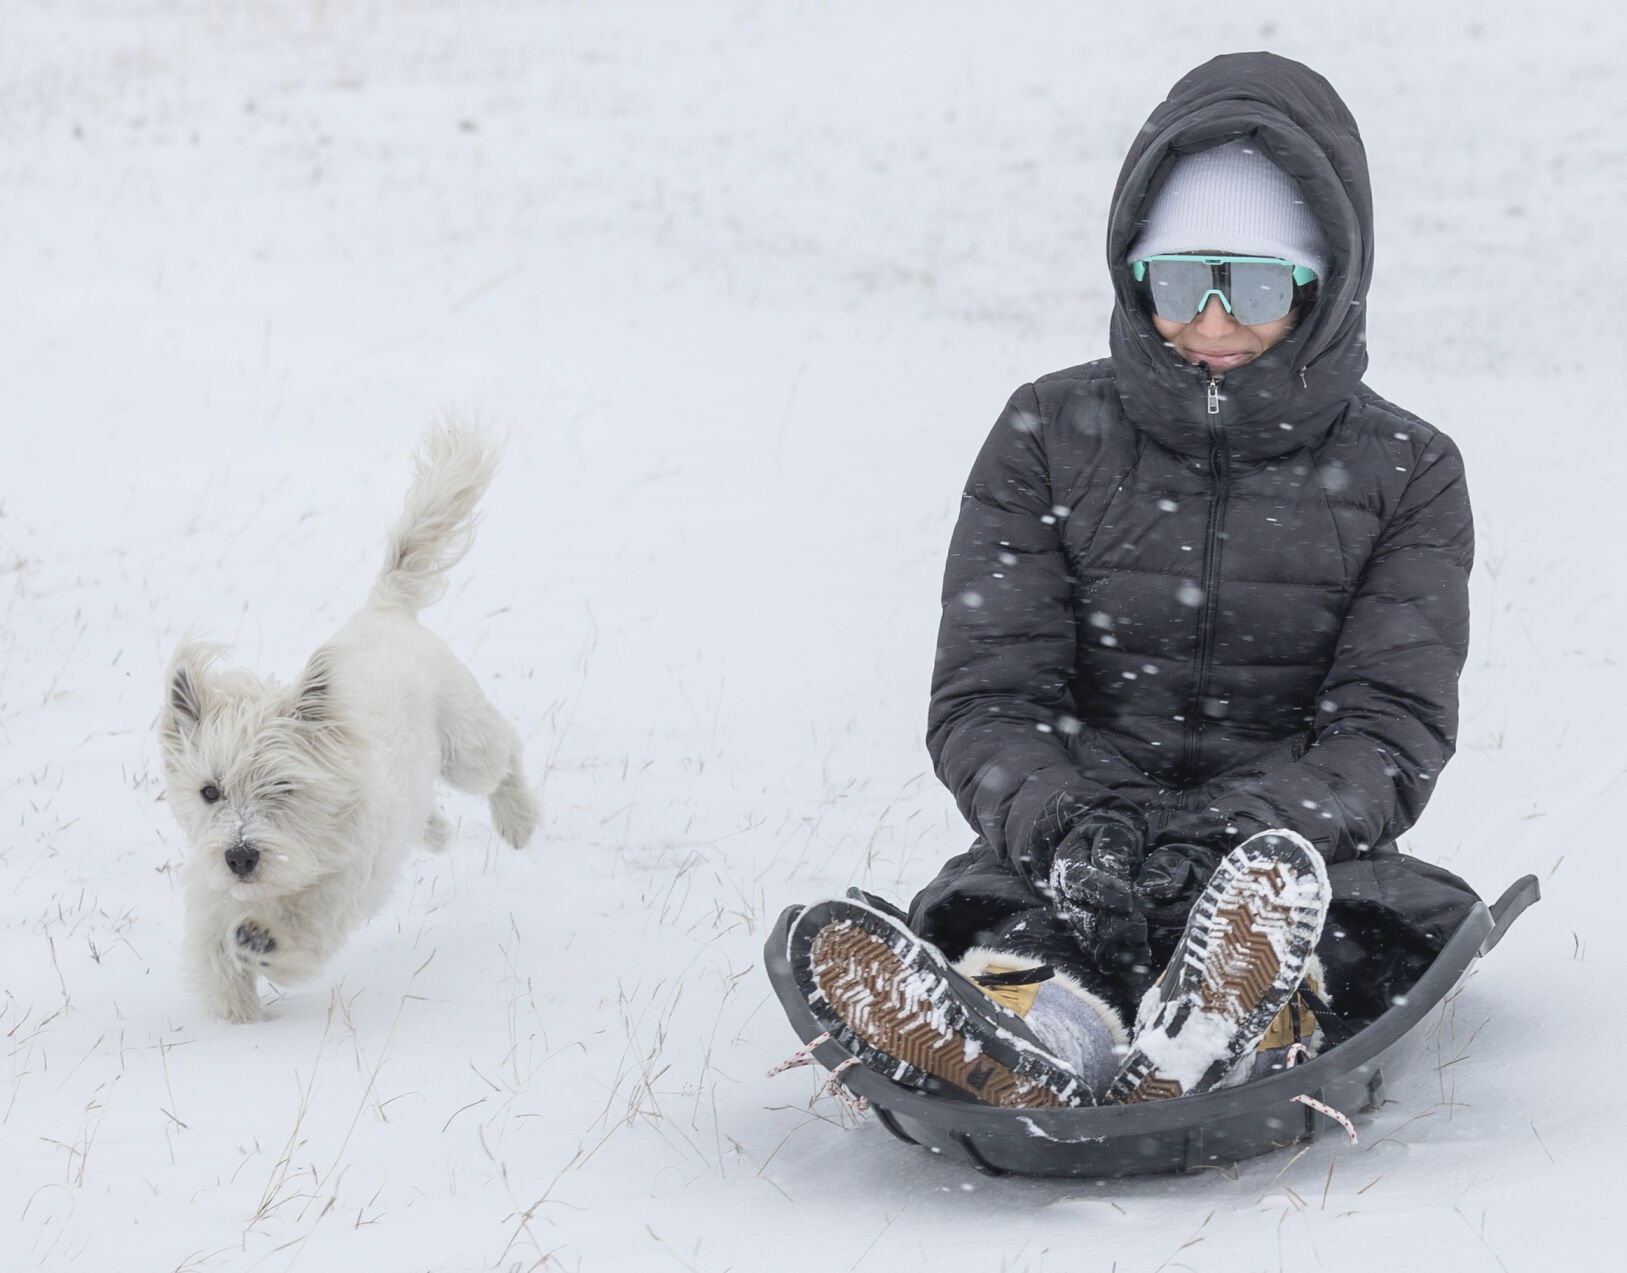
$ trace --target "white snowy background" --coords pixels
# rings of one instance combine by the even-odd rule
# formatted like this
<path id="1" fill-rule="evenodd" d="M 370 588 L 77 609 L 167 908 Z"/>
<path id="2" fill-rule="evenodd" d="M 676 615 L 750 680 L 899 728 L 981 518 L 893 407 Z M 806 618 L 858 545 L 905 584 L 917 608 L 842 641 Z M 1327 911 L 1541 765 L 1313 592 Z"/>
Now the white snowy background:
<path id="1" fill-rule="evenodd" d="M 1617 1246 L 1621 1093 L 1627 599 L 1620 588 L 1627 152 L 1627 18 L 1615 3 L 1187 4 L 425 0 L 0 0 L 0 1261 L 8 1270 L 947 1270 L 1540 1269 L 1578 1266 Z M 780 908 L 861 884 L 905 901 L 969 835 L 929 769 L 922 738 L 942 558 L 965 471 L 1008 392 L 1031 377 L 1105 353 L 1104 211 L 1124 147 L 1178 74 L 1215 53 L 1258 47 L 1304 59 L 1330 76 L 1360 120 L 1372 159 L 1378 231 L 1370 384 L 1453 434 L 1468 460 L 1480 536 L 1460 754 L 1407 846 L 1495 894 L 1530 870 L 1547 894 L 1479 969 L 1355 1149 L 1337 1134 L 1224 1174 L 1104 1183 L 984 1178 L 850 1121 L 809 1071 L 765 1077 L 796 1044 L 761 971 L 761 944 Z M 163 662 L 189 625 L 234 645 L 238 661 L 287 677 L 365 595 L 422 426 L 447 408 L 486 420 L 508 443 L 474 552 L 429 616 L 521 729 L 547 820 L 526 852 L 495 844 L 478 802 L 448 797 L 460 830 L 448 856 L 419 858 L 396 897 L 317 981 L 276 995 L 268 1023 L 234 1028 L 206 1018 L 177 978 L 179 837 L 161 795 L 153 732 Z"/>

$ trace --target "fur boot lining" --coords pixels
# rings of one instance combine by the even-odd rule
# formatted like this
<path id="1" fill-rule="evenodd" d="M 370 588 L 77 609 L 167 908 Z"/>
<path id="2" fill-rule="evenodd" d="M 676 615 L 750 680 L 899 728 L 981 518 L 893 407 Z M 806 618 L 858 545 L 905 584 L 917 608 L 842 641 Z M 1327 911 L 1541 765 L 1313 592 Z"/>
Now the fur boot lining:
<path id="1" fill-rule="evenodd" d="M 990 948 L 974 946 L 968 949 L 961 959 L 953 965 L 954 971 L 970 980 L 993 971 L 1015 971 L 1041 967 L 1047 962 L 1033 956 Z M 1086 1003 L 1102 1018 L 1116 1047 L 1128 1047 L 1129 1037 L 1120 1014 L 1108 1003 L 1067 973 L 1053 967 L 1053 981 Z"/>

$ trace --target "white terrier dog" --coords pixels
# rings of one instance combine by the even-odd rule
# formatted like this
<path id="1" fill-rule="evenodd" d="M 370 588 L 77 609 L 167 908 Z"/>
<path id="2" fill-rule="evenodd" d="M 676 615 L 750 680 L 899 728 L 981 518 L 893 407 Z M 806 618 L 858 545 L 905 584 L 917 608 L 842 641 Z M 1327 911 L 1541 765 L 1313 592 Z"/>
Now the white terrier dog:
<path id="1" fill-rule="evenodd" d="M 380 907 L 414 843 L 446 848 L 452 828 L 434 807 L 436 778 L 462 791 L 488 797 L 494 826 L 516 848 L 528 842 L 537 820 L 537 805 L 523 777 L 520 739 L 445 644 L 417 623 L 415 614 L 444 593 L 444 575 L 471 547 L 475 505 L 492 477 L 496 456 L 478 432 L 446 424 L 431 431 L 418 455 L 416 478 L 389 541 L 383 569 L 365 606 L 311 657 L 295 685 L 285 687 L 241 669 L 218 669 L 221 647 L 184 639 L 170 664 L 159 735 L 169 803 L 191 847 L 184 865 L 187 969 L 215 1012 L 233 1022 L 262 1017 L 258 978 L 287 983 L 314 976 L 354 928 Z"/>

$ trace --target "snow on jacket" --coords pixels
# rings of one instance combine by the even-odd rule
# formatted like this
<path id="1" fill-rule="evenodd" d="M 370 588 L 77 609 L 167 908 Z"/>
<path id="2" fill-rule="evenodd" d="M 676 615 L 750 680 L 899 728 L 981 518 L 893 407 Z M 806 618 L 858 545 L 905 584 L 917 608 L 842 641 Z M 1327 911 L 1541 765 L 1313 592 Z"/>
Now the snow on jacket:
<path id="1" fill-rule="evenodd" d="M 1366 300 L 1374 256 L 1367 161 L 1353 119 L 1329 84 L 1310 69 L 1266 53 L 1219 57 L 1184 78 L 1148 120 L 1123 164 L 1110 212 L 1106 251 L 1116 290 L 1109 358 L 1043 377 L 1012 395 L 968 479 L 947 565 L 927 743 L 939 774 L 978 833 L 1026 875 L 1046 865 L 1024 861 L 1036 822 L 1061 799 L 1136 808 L 1155 839 L 1224 845 L 1269 826 L 1295 828 L 1336 863 L 1390 843 L 1417 819 L 1455 745 L 1458 676 L 1466 654 L 1472 525 L 1460 456 L 1448 437 L 1364 387 Z M 1285 340 L 1217 381 L 1180 359 L 1157 335 L 1124 259 L 1149 203 L 1177 156 L 1247 138 L 1295 179 L 1332 247 L 1316 303 Z"/>

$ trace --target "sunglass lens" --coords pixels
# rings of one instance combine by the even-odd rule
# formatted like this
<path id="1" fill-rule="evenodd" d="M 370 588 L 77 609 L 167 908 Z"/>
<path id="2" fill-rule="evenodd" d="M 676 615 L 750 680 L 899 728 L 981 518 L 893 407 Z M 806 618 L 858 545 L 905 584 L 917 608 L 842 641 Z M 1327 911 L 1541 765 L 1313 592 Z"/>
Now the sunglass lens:
<path id="1" fill-rule="evenodd" d="M 1203 260 L 1154 260 L 1147 261 L 1146 279 L 1157 316 L 1172 322 L 1187 323 L 1195 317 L 1203 300 L 1214 287 L 1216 270 Z"/>
<path id="2" fill-rule="evenodd" d="M 1228 292 L 1234 315 L 1241 324 L 1252 325 L 1276 321 L 1286 316 L 1292 310 L 1294 285 L 1291 266 L 1275 262 L 1232 262 L 1229 267 L 1230 285 Z"/>

